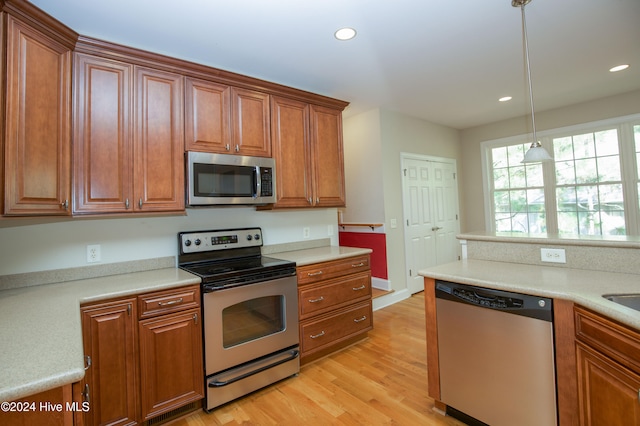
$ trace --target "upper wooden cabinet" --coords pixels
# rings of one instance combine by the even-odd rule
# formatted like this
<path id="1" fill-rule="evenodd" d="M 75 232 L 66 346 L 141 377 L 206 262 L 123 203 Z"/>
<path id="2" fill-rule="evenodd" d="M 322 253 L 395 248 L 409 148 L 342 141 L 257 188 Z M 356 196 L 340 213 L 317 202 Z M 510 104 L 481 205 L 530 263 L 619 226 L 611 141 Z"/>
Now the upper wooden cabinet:
<path id="1" fill-rule="evenodd" d="M 271 157 L 269 95 L 258 91 L 238 88 L 201 79 L 186 78 L 185 109 L 185 150 L 200 151 L 242 155 Z"/>
<path id="2" fill-rule="evenodd" d="M 344 165 L 343 154 L 341 109 L 334 109 L 310 104 L 300 101 L 274 96 L 272 100 L 272 140 L 274 156 L 276 163 L 276 189 L 277 201 L 274 207 L 278 208 L 297 207 L 339 207 L 345 205 Z"/>
<path id="3" fill-rule="evenodd" d="M 74 213 L 111 213 L 165 211 L 178 211 L 184 209 L 183 135 L 183 81 L 180 75 L 78 53 L 75 62 L 75 89 L 74 198 Z"/>
<path id="4" fill-rule="evenodd" d="M 70 169 L 71 125 L 71 51 L 78 35 L 44 16 L 38 21 L 29 20 L 23 13 L 37 13 L 33 7 L 20 3 L 3 5 L 6 16 L 6 69 L 4 73 L 6 82 L 6 104 L 4 122 L 4 215 L 70 215 L 71 173 Z"/>

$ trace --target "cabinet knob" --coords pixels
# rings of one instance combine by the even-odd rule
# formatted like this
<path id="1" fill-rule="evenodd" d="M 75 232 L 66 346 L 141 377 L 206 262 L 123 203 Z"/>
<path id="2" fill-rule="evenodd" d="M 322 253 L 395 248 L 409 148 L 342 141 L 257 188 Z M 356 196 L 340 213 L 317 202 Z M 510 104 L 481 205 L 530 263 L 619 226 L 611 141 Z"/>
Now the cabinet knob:
<path id="1" fill-rule="evenodd" d="M 128 197 L 125 201 L 125 208 L 128 209 L 129 209 L 130 203 L 129 205 L 129 201 Z"/>
<path id="2" fill-rule="evenodd" d="M 68 210 L 69 206 L 69 202 L 68 199 L 66 199 L 61 203 L 61 207 L 66 210 Z"/>
<path id="3" fill-rule="evenodd" d="M 142 198 L 139 198 L 139 200 L 138 205 L 141 210 L 143 206 L 143 202 Z"/>

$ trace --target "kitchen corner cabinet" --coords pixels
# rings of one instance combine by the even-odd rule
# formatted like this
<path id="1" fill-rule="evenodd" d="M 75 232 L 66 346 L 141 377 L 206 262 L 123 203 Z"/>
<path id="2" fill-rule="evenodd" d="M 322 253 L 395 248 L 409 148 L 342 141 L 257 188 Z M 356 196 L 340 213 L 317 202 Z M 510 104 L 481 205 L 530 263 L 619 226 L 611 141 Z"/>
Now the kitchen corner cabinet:
<path id="1" fill-rule="evenodd" d="M 215 82 L 187 77 L 185 81 L 186 92 L 185 97 L 185 150 L 207 152 L 253 156 L 271 157 L 271 147 L 269 95 L 258 91 L 238 88 Z"/>
<path id="2" fill-rule="evenodd" d="M 277 201 L 273 207 L 278 208 L 323 207 L 340 207 L 345 205 L 344 165 L 342 135 L 342 110 L 318 106 L 295 100 L 282 97 L 273 96 L 271 105 L 272 125 L 272 142 L 276 168 L 276 189 Z"/>
<path id="3" fill-rule="evenodd" d="M 86 362 L 85 378 L 75 386 L 80 392 L 83 403 L 88 401 L 90 408 L 84 414 L 84 423 L 88 425 L 130 425 L 137 424 L 139 409 L 139 400 L 137 335 L 136 298 L 131 298 L 107 302 L 81 306 L 84 351 Z"/>
<path id="4" fill-rule="evenodd" d="M 15 401 L 21 403 L 30 408 L 28 411 L 0 411 L 0 424 L 14 426 L 31 426 L 36 425 L 59 426 L 74 426 L 74 415 L 73 411 L 66 409 L 73 404 L 72 397 L 72 385 L 70 384 L 46 391 Z M 41 409 L 42 406 L 47 407 L 63 407 L 62 411 L 57 411 L 51 408 L 47 411 L 46 409 Z M 81 426 L 81 424 L 75 423 L 75 426 Z"/>
<path id="5" fill-rule="evenodd" d="M 618 323 L 584 308 L 576 306 L 575 311 L 577 365 L 578 369 L 578 392 L 580 425 L 618 425 L 623 426 L 640 425 L 640 332 Z"/>
<path id="6" fill-rule="evenodd" d="M 5 8 L 11 7 L 10 13 L 4 13 L 6 26 L 6 68 L 4 74 L 6 81 L 4 131 L 4 214 L 21 216 L 34 215 L 70 215 L 71 171 L 71 53 L 78 35 L 45 18 L 32 26 L 11 13 L 22 14 L 16 7 L 30 9 L 31 5 L 13 5 L 2 3 Z"/>
<path id="7" fill-rule="evenodd" d="M 323 356 L 365 338 L 368 331 L 373 328 L 372 313 L 370 260 L 368 255 L 363 255 L 298 267 L 299 325 L 301 356 L 301 363 L 305 363 Z"/>
<path id="8" fill-rule="evenodd" d="M 184 201 L 183 76 L 86 54 L 75 53 L 75 79 L 74 180 L 74 214 L 107 213 L 184 211 Z"/>

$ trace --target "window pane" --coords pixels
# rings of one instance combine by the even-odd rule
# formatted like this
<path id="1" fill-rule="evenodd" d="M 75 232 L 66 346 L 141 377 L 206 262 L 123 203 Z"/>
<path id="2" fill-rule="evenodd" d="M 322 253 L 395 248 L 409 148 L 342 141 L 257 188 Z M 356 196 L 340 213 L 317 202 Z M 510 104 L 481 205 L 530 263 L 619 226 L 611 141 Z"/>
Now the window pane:
<path id="1" fill-rule="evenodd" d="M 596 165 L 596 160 L 592 158 L 593 159 L 584 159 L 575 161 L 576 178 L 576 183 L 592 183 L 598 181 L 598 177 Z"/>
<path id="2" fill-rule="evenodd" d="M 509 176 L 508 174 L 509 170 L 505 168 L 501 168 L 497 169 L 494 169 L 494 189 L 502 189 L 509 188 Z"/>
<path id="3" fill-rule="evenodd" d="M 561 160 L 573 159 L 573 145 L 571 137 L 565 137 L 563 138 L 558 138 L 553 140 L 554 157 L 556 161 Z"/>
<path id="4" fill-rule="evenodd" d="M 610 156 L 606 157 L 599 157 L 597 160 L 597 165 L 599 177 L 599 182 L 621 181 L 621 175 L 620 160 L 619 156 Z"/>
<path id="5" fill-rule="evenodd" d="M 570 184 L 574 184 L 576 181 L 575 174 L 574 161 L 556 161 L 555 167 L 556 169 L 556 183 L 559 185 Z"/>
<path id="6" fill-rule="evenodd" d="M 585 158 L 591 158 L 595 157 L 595 148 L 593 134 L 586 134 L 584 135 L 577 135 L 573 137 L 574 153 L 574 158 L 578 159 Z"/>
<path id="7" fill-rule="evenodd" d="M 619 148 L 617 134 L 617 129 L 611 129 L 604 131 L 595 133 L 596 151 L 598 156 L 617 155 L 619 154 Z"/>
<path id="8" fill-rule="evenodd" d="M 525 170 L 524 165 L 520 165 L 509 168 L 510 182 L 510 188 L 521 188 L 526 187 Z"/>
<path id="9" fill-rule="evenodd" d="M 506 147 L 501 147 L 497 148 L 493 148 L 491 151 L 492 159 L 492 163 L 494 168 L 504 167 L 508 166 L 507 151 Z"/>
<path id="10" fill-rule="evenodd" d="M 526 164 L 525 168 L 526 176 L 526 185 L 529 187 L 543 187 L 543 171 L 541 163 L 536 163 L 534 164 Z"/>

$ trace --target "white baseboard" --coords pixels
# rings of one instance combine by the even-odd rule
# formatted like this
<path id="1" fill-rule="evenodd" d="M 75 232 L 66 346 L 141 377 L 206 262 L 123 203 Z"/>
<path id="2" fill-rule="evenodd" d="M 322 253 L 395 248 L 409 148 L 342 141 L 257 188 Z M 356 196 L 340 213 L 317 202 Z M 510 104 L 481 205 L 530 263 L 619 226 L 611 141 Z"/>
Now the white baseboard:
<path id="1" fill-rule="evenodd" d="M 371 277 L 371 283 L 372 287 L 378 289 L 386 291 L 391 291 L 391 284 L 389 280 L 375 277 Z"/>
<path id="2" fill-rule="evenodd" d="M 395 291 L 383 296 L 377 297 L 372 300 L 373 306 L 374 311 L 396 303 L 411 297 L 411 293 L 406 289 L 404 289 L 399 291 Z"/>

